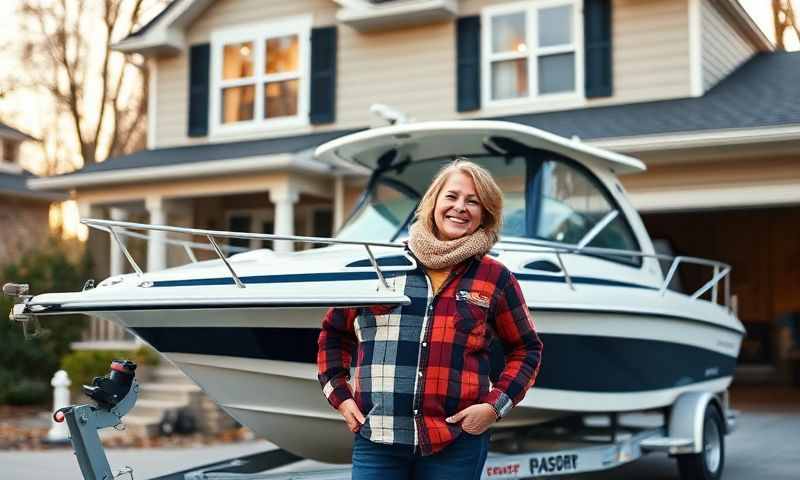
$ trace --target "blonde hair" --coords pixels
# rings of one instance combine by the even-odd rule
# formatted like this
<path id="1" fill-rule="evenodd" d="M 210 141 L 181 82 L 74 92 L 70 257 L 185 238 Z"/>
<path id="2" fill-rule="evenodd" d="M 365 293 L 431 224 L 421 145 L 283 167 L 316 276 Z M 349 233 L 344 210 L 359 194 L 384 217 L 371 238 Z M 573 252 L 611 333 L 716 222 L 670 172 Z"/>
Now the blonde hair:
<path id="1" fill-rule="evenodd" d="M 436 201 L 445 183 L 451 174 L 457 172 L 464 173 L 472 179 L 482 210 L 481 224 L 479 228 L 484 228 L 497 242 L 502 224 L 503 195 L 501 190 L 489 172 L 485 169 L 463 157 L 456 157 L 453 161 L 442 167 L 423 196 L 415 213 L 416 219 L 425 229 L 436 235 L 437 231 L 434 218 L 434 212 Z"/>

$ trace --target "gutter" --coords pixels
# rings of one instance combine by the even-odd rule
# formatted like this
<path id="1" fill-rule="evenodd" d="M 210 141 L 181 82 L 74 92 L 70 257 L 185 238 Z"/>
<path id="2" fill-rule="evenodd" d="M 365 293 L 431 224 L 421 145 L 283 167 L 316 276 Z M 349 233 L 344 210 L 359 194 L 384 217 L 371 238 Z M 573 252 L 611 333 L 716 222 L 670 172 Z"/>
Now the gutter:
<path id="1" fill-rule="evenodd" d="M 606 138 L 586 140 L 586 143 L 602 148 L 620 152 L 644 152 L 678 150 L 697 148 L 715 147 L 764 143 L 796 141 L 800 140 L 800 123 L 786 126 L 731 129 L 702 132 L 682 132 L 671 134 L 664 134 L 641 136 Z"/>
<path id="2" fill-rule="evenodd" d="M 31 179 L 27 181 L 28 188 L 35 190 L 64 190 L 80 187 L 103 186 L 135 182 L 148 182 L 197 177 L 204 177 L 237 173 L 260 172 L 279 170 L 297 170 L 303 172 L 330 174 L 333 167 L 318 161 L 293 154 L 284 153 L 274 155 L 246 157 L 233 160 L 229 159 L 176 165 L 133 168 L 102 172 L 75 173 L 60 176 Z"/>

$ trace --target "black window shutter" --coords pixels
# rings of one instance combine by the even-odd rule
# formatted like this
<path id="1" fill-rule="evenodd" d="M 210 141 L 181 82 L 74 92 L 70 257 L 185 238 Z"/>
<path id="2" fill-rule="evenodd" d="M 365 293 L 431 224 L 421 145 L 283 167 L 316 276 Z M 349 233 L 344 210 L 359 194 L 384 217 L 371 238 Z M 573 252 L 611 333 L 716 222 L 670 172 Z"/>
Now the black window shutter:
<path id="1" fill-rule="evenodd" d="M 585 76 L 585 93 L 587 98 L 611 96 L 613 91 L 612 56 L 612 13 L 611 0 L 584 0 Z"/>
<path id="2" fill-rule="evenodd" d="M 210 64 L 210 44 L 199 44 L 190 47 L 189 76 L 188 136 L 193 137 L 205 136 L 208 134 L 209 88 Z"/>
<path id="3" fill-rule="evenodd" d="M 462 17 L 457 20 L 456 38 L 457 56 L 457 110 L 461 112 L 479 109 L 481 105 L 480 68 L 480 16 L 471 16 L 469 17 Z"/>
<path id="4" fill-rule="evenodd" d="M 331 123 L 335 121 L 336 88 L 337 31 L 336 26 L 312 28 L 311 37 L 311 48 L 310 111 L 309 116 L 311 124 L 318 124 Z"/>

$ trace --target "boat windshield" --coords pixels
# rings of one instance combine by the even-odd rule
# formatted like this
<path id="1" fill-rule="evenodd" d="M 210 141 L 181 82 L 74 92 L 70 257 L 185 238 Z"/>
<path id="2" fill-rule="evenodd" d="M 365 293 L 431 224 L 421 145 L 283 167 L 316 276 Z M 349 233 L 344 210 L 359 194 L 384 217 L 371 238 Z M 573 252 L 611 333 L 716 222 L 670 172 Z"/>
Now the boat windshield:
<path id="1" fill-rule="evenodd" d="M 638 250 L 638 243 L 624 216 L 608 214 L 620 210 L 602 184 L 589 171 L 577 164 L 563 159 L 546 160 L 494 155 L 470 156 L 470 160 L 487 169 L 503 191 L 504 196 L 502 237 L 504 241 L 533 239 L 576 246 L 583 238 L 590 238 L 588 246 L 629 250 Z M 421 197 L 440 168 L 452 159 L 446 158 L 401 163 L 373 174 L 364 193 L 350 218 L 337 235 L 338 239 L 382 242 L 393 241 L 406 236 L 408 228 Z M 640 264 L 639 258 L 614 256 L 612 260 Z"/>

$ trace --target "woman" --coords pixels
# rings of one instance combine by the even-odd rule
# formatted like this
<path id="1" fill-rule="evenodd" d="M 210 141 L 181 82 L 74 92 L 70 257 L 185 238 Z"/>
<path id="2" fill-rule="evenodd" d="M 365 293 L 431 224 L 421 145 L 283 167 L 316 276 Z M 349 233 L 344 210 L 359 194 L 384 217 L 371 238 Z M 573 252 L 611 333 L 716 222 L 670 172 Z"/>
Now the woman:
<path id="1" fill-rule="evenodd" d="M 325 396 L 355 434 L 352 479 L 479 479 L 488 450 L 488 428 L 520 401 L 533 384 L 540 364 L 542 346 L 515 277 L 501 264 L 486 254 L 496 242 L 501 225 L 502 192 L 486 170 L 462 158 L 442 168 L 421 200 L 407 246 L 418 262 L 418 269 L 394 277 L 394 286 L 411 299 L 409 306 L 330 309 L 325 316 L 319 338 L 318 369 Z M 507 353 L 505 367 L 489 390 L 489 343 L 494 335 L 502 342 Z M 354 392 L 348 383 L 351 351 L 356 351 Z"/>

